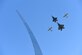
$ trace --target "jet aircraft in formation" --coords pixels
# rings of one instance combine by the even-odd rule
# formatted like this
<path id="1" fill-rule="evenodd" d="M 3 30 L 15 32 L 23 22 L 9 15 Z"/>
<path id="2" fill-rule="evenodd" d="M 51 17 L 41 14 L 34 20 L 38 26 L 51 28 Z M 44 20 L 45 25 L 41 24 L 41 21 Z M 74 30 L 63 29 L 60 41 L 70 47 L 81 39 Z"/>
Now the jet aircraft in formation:
<path id="1" fill-rule="evenodd" d="M 64 30 L 64 24 L 61 24 L 57 23 L 58 25 L 58 30 L 61 30 L 61 32 L 63 28 Z"/>
<path id="2" fill-rule="evenodd" d="M 49 27 L 48 31 L 52 31 L 52 27 Z"/>
<path id="3" fill-rule="evenodd" d="M 58 21 L 58 18 L 53 16 L 52 17 L 53 20 L 52 20 L 55 24 L 56 22 L 58 26 L 58 30 L 62 31 L 62 29 L 65 29 L 64 24 L 60 24 Z M 63 18 L 67 17 L 66 18 L 68 17 L 68 13 L 65 13 L 63 17 Z M 49 27 L 48 31 L 52 31 L 52 28 L 54 27 Z"/>
<path id="4" fill-rule="evenodd" d="M 64 19 L 65 17 L 68 18 L 68 13 L 65 13 L 63 17 Z"/>
<path id="5" fill-rule="evenodd" d="M 57 20 L 58 22 L 57 17 L 52 16 L 53 20 L 53 22 L 57 22 Z"/>
<path id="6" fill-rule="evenodd" d="M 62 24 L 58 23 L 58 21 L 57 17 L 52 16 L 53 20 L 53 22 L 57 23 L 58 27 L 58 31 L 59 30 L 63 31 L 61 30 L 64 29 L 64 24 Z"/>

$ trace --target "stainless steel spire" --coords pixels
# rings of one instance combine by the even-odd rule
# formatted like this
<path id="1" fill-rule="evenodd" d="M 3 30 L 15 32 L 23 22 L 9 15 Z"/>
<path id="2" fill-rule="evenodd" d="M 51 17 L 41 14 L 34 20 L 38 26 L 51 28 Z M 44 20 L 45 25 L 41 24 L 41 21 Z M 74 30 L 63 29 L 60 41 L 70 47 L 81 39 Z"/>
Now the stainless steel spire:
<path id="1" fill-rule="evenodd" d="M 33 33 L 26 22 L 25 21 L 21 14 L 20 14 L 18 10 L 16 10 L 17 13 L 21 19 L 25 26 L 28 32 L 32 42 L 34 48 L 35 54 L 36 55 L 43 55 L 39 45 Z"/>

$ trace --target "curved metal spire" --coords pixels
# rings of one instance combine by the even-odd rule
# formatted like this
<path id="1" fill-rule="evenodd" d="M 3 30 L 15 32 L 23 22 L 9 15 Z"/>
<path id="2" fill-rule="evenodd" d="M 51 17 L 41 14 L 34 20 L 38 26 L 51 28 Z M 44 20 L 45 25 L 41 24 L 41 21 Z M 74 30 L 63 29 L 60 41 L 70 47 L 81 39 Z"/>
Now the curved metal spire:
<path id="1" fill-rule="evenodd" d="M 25 21 L 17 9 L 16 11 L 17 13 L 20 17 L 26 28 L 28 32 L 32 42 L 34 48 L 35 54 L 36 55 L 43 55 L 38 43 L 33 33 L 26 22 Z"/>

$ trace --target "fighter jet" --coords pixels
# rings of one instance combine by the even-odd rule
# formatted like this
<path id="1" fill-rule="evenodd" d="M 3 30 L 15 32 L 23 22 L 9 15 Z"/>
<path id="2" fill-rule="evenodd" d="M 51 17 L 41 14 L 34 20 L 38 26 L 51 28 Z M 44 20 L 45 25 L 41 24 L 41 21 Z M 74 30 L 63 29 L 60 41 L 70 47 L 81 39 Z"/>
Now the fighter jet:
<path id="1" fill-rule="evenodd" d="M 49 27 L 48 31 L 52 31 L 52 27 Z"/>
<path id="2" fill-rule="evenodd" d="M 61 32 L 63 28 L 64 30 L 64 25 L 62 24 L 57 23 L 58 25 L 58 30 L 61 30 Z"/>
<path id="3" fill-rule="evenodd" d="M 57 17 L 52 16 L 53 20 L 53 22 L 57 22 L 57 20 L 58 22 Z"/>
<path id="4" fill-rule="evenodd" d="M 68 18 L 68 13 L 65 13 L 63 17 L 64 19 L 64 17 Z"/>

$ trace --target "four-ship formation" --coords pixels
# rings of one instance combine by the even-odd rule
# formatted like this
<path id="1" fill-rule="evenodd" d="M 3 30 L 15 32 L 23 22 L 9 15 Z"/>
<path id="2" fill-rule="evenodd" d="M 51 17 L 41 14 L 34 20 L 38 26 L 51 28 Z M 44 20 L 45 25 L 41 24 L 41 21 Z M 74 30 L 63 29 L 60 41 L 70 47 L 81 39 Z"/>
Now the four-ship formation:
<path id="1" fill-rule="evenodd" d="M 60 24 L 58 21 L 58 18 L 53 16 L 52 17 L 53 20 L 52 21 L 58 25 L 58 30 L 62 31 L 65 27 L 64 28 L 64 24 Z M 68 18 L 68 13 L 65 13 L 63 17 L 64 18 Z M 49 27 L 48 31 L 52 31 L 52 28 L 54 27 Z"/>

